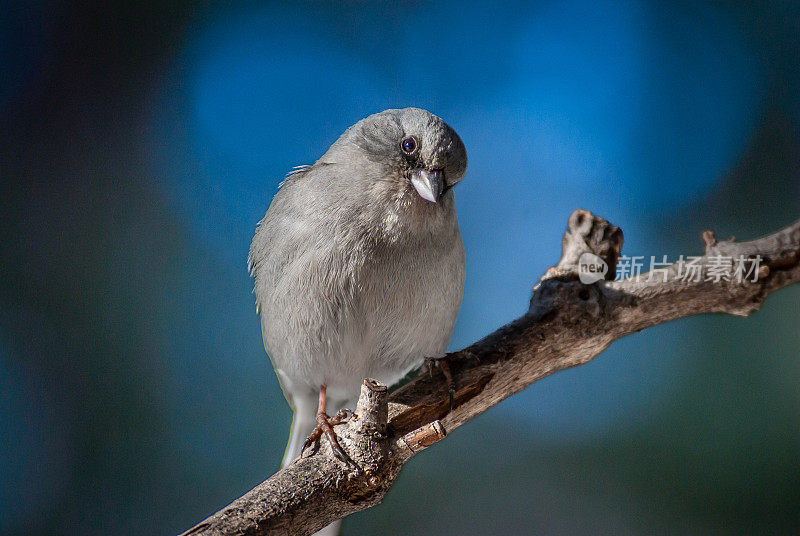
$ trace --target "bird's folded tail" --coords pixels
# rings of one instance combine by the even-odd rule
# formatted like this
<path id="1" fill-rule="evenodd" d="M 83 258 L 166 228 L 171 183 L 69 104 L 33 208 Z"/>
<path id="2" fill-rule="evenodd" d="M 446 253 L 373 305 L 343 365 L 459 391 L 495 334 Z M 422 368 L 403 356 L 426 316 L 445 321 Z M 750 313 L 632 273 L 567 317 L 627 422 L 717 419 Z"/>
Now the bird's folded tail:
<path id="1" fill-rule="evenodd" d="M 292 398 L 294 411 L 289 440 L 282 460 L 281 467 L 287 466 L 300 456 L 303 445 L 308 436 L 316 426 L 316 417 L 318 406 L 318 394 L 309 393 L 304 395 L 295 394 Z M 337 520 L 314 534 L 314 536 L 338 536 L 343 520 Z M 344 407 L 347 402 L 333 399 L 329 397 L 327 403 L 328 411 L 336 412 Z M 347 406 L 351 409 L 355 409 L 355 406 Z"/>
<path id="2" fill-rule="evenodd" d="M 294 406 L 294 410 L 289 440 L 281 463 L 281 467 L 285 467 L 300 456 L 302 447 L 306 439 L 316 425 L 317 399 L 315 395 L 305 395 L 303 396 L 293 396 L 292 401 Z"/>

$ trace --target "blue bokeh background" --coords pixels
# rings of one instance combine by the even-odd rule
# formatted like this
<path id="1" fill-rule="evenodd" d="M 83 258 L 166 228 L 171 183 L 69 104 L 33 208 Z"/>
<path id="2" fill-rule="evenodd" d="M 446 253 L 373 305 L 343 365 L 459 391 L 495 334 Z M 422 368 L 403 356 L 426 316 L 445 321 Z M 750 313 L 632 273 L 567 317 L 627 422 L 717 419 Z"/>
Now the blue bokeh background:
<path id="1" fill-rule="evenodd" d="M 468 262 L 465 296 L 451 345 L 460 349 L 525 311 L 532 284 L 557 258 L 566 218 L 575 207 L 588 208 L 624 228 L 627 255 L 698 254 L 702 229 L 749 239 L 795 221 L 800 213 L 800 12 L 795 2 L 625 2 L 575 1 L 533 3 L 144 3 L 77 7 L 55 2 L 9 2 L 0 7 L 0 184 L 0 446 L 0 533 L 7 534 L 179 533 L 270 475 L 279 463 L 291 416 L 263 351 L 246 262 L 249 241 L 281 179 L 292 166 L 311 163 L 355 120 L 389 107 L 419 106 L 442 116 L 463 137 L 471 162 L 455 194 Z M 347 519 L 344 533 L 510 534 L 792 534 L 800 528 L 800 291 L 791 287 L 770 298 L 762 311 L 747 320 L 713 317 L 683 319 L 621 340 L 590 364 L 546 378 L 486 413 L 410 463 L 383 505 Z"/>

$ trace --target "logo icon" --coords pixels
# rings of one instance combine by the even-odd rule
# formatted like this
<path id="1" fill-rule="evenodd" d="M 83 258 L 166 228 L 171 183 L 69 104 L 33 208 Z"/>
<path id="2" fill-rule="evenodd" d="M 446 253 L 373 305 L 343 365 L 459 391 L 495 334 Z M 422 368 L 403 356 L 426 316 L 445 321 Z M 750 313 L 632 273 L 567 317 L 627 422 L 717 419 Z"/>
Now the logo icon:
<path id="1" fill-rule="evenodd" d="M 579 280 L 584 284 L 592 284 L 598 281 L 603 280 L 608 272 L 608 265 L 602 258 L 590 252 L 583 252 L 579 258 L 578 267 L 578 272 Z"/>

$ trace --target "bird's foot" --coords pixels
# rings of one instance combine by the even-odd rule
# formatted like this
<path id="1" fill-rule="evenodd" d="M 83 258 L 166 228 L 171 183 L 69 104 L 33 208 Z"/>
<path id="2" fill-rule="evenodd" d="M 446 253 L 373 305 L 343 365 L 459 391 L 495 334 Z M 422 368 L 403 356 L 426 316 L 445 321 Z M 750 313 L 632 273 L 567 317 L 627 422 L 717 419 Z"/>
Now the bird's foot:
<path id="1" fill-rule="evenodd" d="M 438 365 L 444 377 L 448 388 L 450 410 L 451 412 L 454 408 L 455 382 L 454 382 L 450 368 L 449 361 L 450 357 L 446 355 L 435 357 L 425 357 L 425 363 L 432 378 L 433 372 L 433 368 Z"/>
<path id="2" fill-rule="evenodd" d="M 479 360 L 479 357 L 468 350 L 461 350 L 461 351 L 449 354 L 445 354 L 435 357 L 426 357 L 425 361 L 429 374 L 433 377 L 433 368 L 438 366 L 444 376 L 448 389 L 450 411 L 454 410 L 454 402 L 456 387 L 452 372 L 449 364 L 455 360 L 472 359 Z"/>
<path id="3" fill-rule="evenodd" d="M 333 427 L 345 421 L 351 417 L 353 413 L 350 409 L 342 409 L 332 417 L 323 412 L 318 413 L 316 417 L 316 426 L 306 440 L 301 450 L 300 457 L 302 457 L 307 448 L 314 445 L 313 454 L 319 449 L 321 439 L 323 435 L 330 445 L 334 456 L 347 465 L 351 465 L 354 463 L 340 445 L 337 437 L 333 429 Z"/>

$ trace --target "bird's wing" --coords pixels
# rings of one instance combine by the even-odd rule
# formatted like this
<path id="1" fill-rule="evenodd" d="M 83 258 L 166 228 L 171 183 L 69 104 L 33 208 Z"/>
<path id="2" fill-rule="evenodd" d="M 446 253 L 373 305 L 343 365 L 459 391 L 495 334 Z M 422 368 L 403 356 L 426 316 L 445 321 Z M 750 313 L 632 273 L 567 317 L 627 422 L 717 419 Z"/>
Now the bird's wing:
<path id="1" fill-rule="evenodd" d="M 278 187 L 279 189 L 283 187 L 285 183 L 291 179 L 296 178 L 300 176 L 309 170 L 313 166 L 304 164 L 304 165 L 295 166 L 288 172 L 284 178 L 284 180 L 280 182 Z"/>

